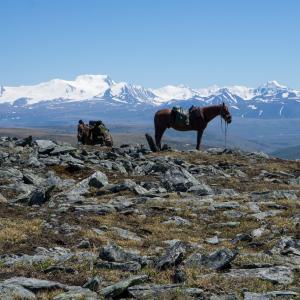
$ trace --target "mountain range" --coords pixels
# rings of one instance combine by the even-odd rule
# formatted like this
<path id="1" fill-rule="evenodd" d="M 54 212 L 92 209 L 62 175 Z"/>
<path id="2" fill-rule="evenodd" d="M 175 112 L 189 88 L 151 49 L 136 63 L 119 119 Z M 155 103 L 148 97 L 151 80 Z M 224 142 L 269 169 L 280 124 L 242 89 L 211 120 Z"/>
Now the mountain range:
<path id="1" fill-rule="evenodd" d="M 62 111 L 66 117 L 66 113 L 78 115 L 78 111 L 89 113 L 113 112 L 113 116 L 124 119 L 139 115 L 141 111 L 149 111 L 149 113 L 162 107 L 170 107 L 176 105 L 187 108 L 193 105 L 203 106 L 217 104 L 224 102 L 229 106 L 233 115 L 245 118 L 274 119 L 287 118 L 300 118 L 300 91 L 282 85 L 275 81 L 270 81 L 256 88 L 251 88 L 243 86 L 236 86 L 222 87 L 214 86 L 207 88 L 194 89 L 183 85 L 176 86 L 170 85 L 156 89 L 145 88 L 141 86 L 129 84 L 125 82 L 116 82 L 106 75 L 80 75 L 73 81 L 57 79 L 31 86 L 20 86 L 16 87 L 0 86 L 0 111 L 2 121 L 20 120 L 28 115 L 32 115 L 29 111 L 57 111 L 60 115 Z"/>

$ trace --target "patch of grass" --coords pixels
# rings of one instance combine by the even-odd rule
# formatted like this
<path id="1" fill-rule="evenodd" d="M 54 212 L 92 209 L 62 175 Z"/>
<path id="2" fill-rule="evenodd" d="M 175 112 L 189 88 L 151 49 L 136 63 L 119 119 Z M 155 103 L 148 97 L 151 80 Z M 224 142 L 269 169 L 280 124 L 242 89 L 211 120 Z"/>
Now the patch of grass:
<path id="1" fill-rule="evenodd" d="M 0 221 L 0 245 L 3 243 L 19 243 L 23 241 L 26 241 L 29 236 L 37 236 L 41 234 L 42 228 L 42 220 L 38 219 L 27 220 L 21 219 L 14 219 L 16 220 L 1 218 Z"/>

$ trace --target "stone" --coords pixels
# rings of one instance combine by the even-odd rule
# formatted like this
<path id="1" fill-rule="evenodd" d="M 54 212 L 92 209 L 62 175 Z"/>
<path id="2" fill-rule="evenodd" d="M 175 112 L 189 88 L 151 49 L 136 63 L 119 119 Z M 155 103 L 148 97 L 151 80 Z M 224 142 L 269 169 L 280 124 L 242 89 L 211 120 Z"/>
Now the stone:
<path id="1" fill-rule="evenodd" d="M 166 253 L 163 256 L 159 258 L 155 265 L 157 269 L 162 270 L 166 269 L 173 266 L 176 266 L 182 262 L 185 254 L 186 252 L 187 245 L 180 241 L 174 244 L 174 245 L 167 249 Z"/>
<path id="2" fill-rule="evenodd" d="M 225 202 L 214 202 L 211 204 L 211 208 L 218 210 L 227 210 L 240 208 L 240 204 L 238 202 L 234 201 L 229 201 Z"/>
<path id="3" fill-rule="evenodd" d="M 137 262 L 136 261 L 118 262 L 108 262 L 100 261 L 95 263 L 95 267 L 103 269 L 119 270 L 131 272 L 135 272 L 140 270 L 141 269 L 141 265 Z"/>
<path id="4" fill-rule="evenodd" d="M 252 236 L 250 234 L 242 233 L 241 234 L 237 234 L 235 238 L 232 241 L 233 244 L 236 244 L 240 242 L 251 242 L 252 240 Z"/>
<path id="5" fill-rule="evenodd" d="M 231 262 L 234 260 L 238 253 L 225 248 L 225 249 L 218 250 L 207 255 L 205 254 L 197 253 L 197 252 L 188 257 L 186 261 L 185 260 L 185 265 L 188 267 L 200 267 L 204 266 L 215 270 L 222 270 L 227 269 L 231 267 Z"/>
<path id="6" fill-rule="evenodd" d="M 99 299 L 97 293 L 85 288 L 75 287 L 77 288 L 73 288 L 70 290 L 57 295 L 52 299 L 55 300 L 83 300 L 81 299 L 88 300 L 97 300 Z"/>
<path id="7" fill-rule="evenodd" d="M 191 188 L 192 186 L 196 186 L 200 184 L 198 180 L 191 174 L 180 166 L 171 166 L 164 174 L 162 182 L 165 188 L 169 191 L 178 191 L 185 192 Z"/>
<path id="8" fill-rule="evenodd" d="M 267 268 L 247 269 L 235 269 L 225 274 L 228 276 L 236 278 L 240 278 L 244 277 L 247 278 L 258 278 L 270 281 L 275 284 L 280 284 L 287 285 L 293 283 L 294 279 L 293 271 L 289 268 L 284 266 L 276 266 L 274 267 Z"/>
<path id="9" fill-rule="evenodd" d="M 13 284 L 8 284 L 0 283 L 0 298 L 4 300 L 13 300 L 17 299 L 28 300 L 35 300 L 37 299 L 34 293 L 33 293 L 27 289 L 19 285 Z"/>
<path id="10" fill-rule="evenodd" d="M 223 223 L 213 223 L 208 225 L 209 228 L 234 228 L 239 226 L 240 224 L 240 222 L 227 222 Z"/>
<path id="11" fill-rule="evenodd" d="M 114 185 L 110 189 L 111 192 L 116 193 L 122 191 L 128 190 L 136 193 L 137 195 L 149 193 L 148 192 L 146 189 L 139 185 L 134 182 L 133 180 L 129 179 L 125 179 L 123 183 Z"/>
<path id="12" fill-rule="evenodd" d="M 210 244 L 215 245 L 219 243 L 219 239 L 218 236 L 213 236 L 215 237 L 208 238 L 204 241 L 206 241 L 206 243 Z"/>
<path id="13" fill-rule="evenodd" d="M 100 294 L 107 298 L 111 297 L 112 298 L 119 297 L 131 286 L 137 285 L 145 282 L 149 279 L 147 275 L 136 275 L 138 276 L 134 276 L 127 279 L 125 279 L 114 284 L 104 288 L 100 290 Z"/>
<path id="14" fill-rule="evenodd" d="M 100 249 L 99 255 L 99 259 L 100 258 L 106 261 L 113 262 L 120 262 L 135 261 L 139 263 L 143 266 L 147 264 L 148 262 L 147 258 L 139 255 L 136 253 L 131 252 L 127 251 L 120 247 L 115 244 L 108 244 Z"/>
<path id="15" fill-rule="evenodd" d="M 182 218 L 178 216 L 173 216 L 168 219 L 168 220 L 163 222 L 163 224 L 173 224 L 177 226 L 190 226 L 191 224 L 191 222 L 186 219 Z"/>
<path id="16" fill-rule="evenodd" d="M 7 203 L 7 199 L 0 193 L 0 203 Z"/>
<path id="17" fill-rule="evenodd" d="M 172 277 L 174 283 L 183 283 L 187 281 L 187 275 L 184 269 L 182 268 L 176 268 L 176 269 Z"/>
<path id="18" fill-rule="evenodd" d="M 100 286 L 103 280 L 101 277 L 97 276 L 96 276 L 94 277 L 93 277 L 86 282 L 82 287 L 85 288 L 90 289 L 92 291 L 97 292 L 100 288 Z"/>
<path id="19" fill-rule="evenodd" d="M 91 244 L 89 240 L 83 240 L 79 242 L 77 246 L 78 248 L 83 249 L 87 249 L 91 247 Z"/>
<path id="20" fill-rule="evenodd" d="M 261 293 L 245 292 L 244 295 L 244 300 L 259 300 L 282 299 L 289 299 L 296 298 L 299 294 L 295 292 L 291 291 L 270 291 L 272 292 Z"/>
<path id="21" fill-rule="evenodd" d="M 78 149 L 71 146 L 56 146 L 50 153 L 50 155 L 55 156 L 60 154 L 64 154 L 76 151 Z"/>
<path id="22" fill-rule="evenodd" d="M 213 295 L 208 299 L 211 300 L 238 300 L 239 298 L 234 294 L 226 294 L 224 295 Z"/>
<path id="23" fill-rule="evenodd" d="M 135 241 L 142 241 L 141 237 L 139 237 L 136 233 L 132 232 L 131 231 L 116 227 L 112 227 L 112 231 L 113 230 L 122 238 Z"/>
<path id="24" fill-rule="evenodd" d="M 198 183 L 198 184 L 191 186 L 188 190 L 188 192 L 192 193 L 196 195 L 201 196 L 213 195 L 214 193 L 210 186 L 209 186 L 206 184 L 202 183 Z"/>
<path id="25" fill-rule="evenodd" d="M 108 184 L 108 180 L 106 175 L 100 171 L 98 171 L 96 172 L 88 178 L 88 182 L 89 186 L 96 187 L 96 188 L 100 188 Z"/>
<path id="26" fill-rule="evenodd" d="M 47 201 L 45 194 L 45 191 L 42 189 L 38 189 L 34 191 L 33 192 L 30 196 L 28 203 L 29 206 L 36 205 L 41 205 Z"/>
<path id="27" fill-rule="evenodd" d="M 16 146 L 19 146 L 24 147 L 28 145 L 28 146 L 32 146 L 32 142 L 33 142 L 32 136 L 29 136 L 20 140 L 17 140 L 15 143 Z"/>
<path id="28" fill-rule="evenodd" d="M 65 285 L 54 281 L 43 280 L 39 279 L 22 277 L 14 277 L 7 279 L 2 283 L 7 284 L 19 285 L 33 292 L 37 292 L 41 290 L 48 290 L 65 289 L 66 287 Z"/>
<path id="29" fill-rule="evenodd" d="M 48 154 L 58 145 L 52 141 L 48 140 L 36 140 L 35 143 L 38 147 L 38 149 L 39 153 L 44 154 Z"/>
<path id="30" fill-rule="evenodd" d="M 174 299 L 171 297 L 177 295 L 179 293 L 185 296 L 191 297 L 200 300 L 204 300 L 204 293 L 202 289 L 196 288 L 187 288 L 179 284 L 166 284 L 162 285 L 156 284 L 147 284 L 143 285 L 135 285 L 128 288 L 128 292 L 130 296 L 139 299 Z"/>
<path id="31" fill-rule="evenodd" d="M 276 190 L 272 191 L 258 192 L 253 192 L 250 194 L 253 201 L 261 201 L 281 199 L 293 200 L 297 200 L 297 195 L 295 191 L 287 190 Z"/>

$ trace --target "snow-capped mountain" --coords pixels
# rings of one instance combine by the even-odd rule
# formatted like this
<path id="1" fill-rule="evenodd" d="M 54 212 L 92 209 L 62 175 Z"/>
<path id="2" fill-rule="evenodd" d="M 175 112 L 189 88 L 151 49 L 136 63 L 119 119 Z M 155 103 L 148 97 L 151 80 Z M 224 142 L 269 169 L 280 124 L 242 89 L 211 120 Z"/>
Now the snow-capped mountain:
<path id="1" fill-rule="evenodd" d="M 0 86 L 0 118 L 7 121 L 12 120 L 16 121 L 28 118 L 29 114 L 33 120 L 35 114 L 40 116 L 42 110 L 45 117 L 53 118 L 55 114 L 69 118 L 72 114 L 76 119 L 83 111 L 85 115 L 94 114 L 107 114 L 114 112 L 113 116 L 120 118 L 129 117 L 134 113 L 143 118 L 148 111 L 152 119 L 154 110 L 163 107 L 178 105 L 187 108 L 192 105 L 197 105 L 201 106 L 217 104 L 224 102 L 230 107 L 234 115 L 247 118 L 300 118 L 300 91 L 292 89 L 275 81 L 270 81 L 256 88 L 250 88 L 243 86 L 235 86 L 223 87 L 213 86 L 208 88 L 194 89 L 183 85 L 175 86 L 170 85 L 156 89 L 151 89 L 136 85 L 129 84 L 125 82 L 116 82 L 106 75 L 81 75 L 72 80 L 54 79 L 37 85 L 13 87 Z"/>

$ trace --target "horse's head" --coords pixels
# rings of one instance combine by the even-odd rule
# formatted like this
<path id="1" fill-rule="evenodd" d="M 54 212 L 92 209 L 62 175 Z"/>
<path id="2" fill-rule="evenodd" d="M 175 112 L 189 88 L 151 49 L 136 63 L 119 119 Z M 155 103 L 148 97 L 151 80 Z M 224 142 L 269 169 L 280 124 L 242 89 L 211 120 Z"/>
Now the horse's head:
<path id="1" fill-rule="evenodd" d="M 232 121 L 232 117 L 229 111 L 227 106 L 226 106 L 224 102 L 221 106 L 221 110 L 220 113 L 221 117 L 225 120 L 226 123 L 230 124 Z"/>

